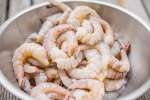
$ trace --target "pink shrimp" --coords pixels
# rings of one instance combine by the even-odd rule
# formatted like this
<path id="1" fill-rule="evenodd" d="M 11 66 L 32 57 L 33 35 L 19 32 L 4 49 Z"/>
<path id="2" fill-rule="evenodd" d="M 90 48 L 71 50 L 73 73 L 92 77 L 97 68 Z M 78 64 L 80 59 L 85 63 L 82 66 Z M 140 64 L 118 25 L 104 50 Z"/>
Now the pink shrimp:
<path id="1" fill-rule="evenodd" d="M 125 50 L 123 48 L 121 51 L 121 60 L 116 59 L 118 58 L 112 57 L 112 59 L 110 65 L 112 69 L 114 69 L 120 72 L 128 72 L 130 69 L 130 65 L 128 57 Z"/>
<path id="2" fill-rule="evenodd" d="M 87 64 L 88 63 L 86 66 L 79 68 L 75 68 L 68 71 L 68 74 L 72 77 L 76 79 L 91 78 L 98 78 L 98 76 L 101 70 L 103 70 L 102 64 L 101 62 L 101 58 L 97 50 L 95 49 L 91 49 L 89 50 L 85 50 L 84 54 L 85 54 L 87 60 L 88 60 Z"/>
<path id="3" fill-rule="evenodd" d="M 44 40 L 44 44 L 43 44 L 46 49 L 48 52 L 48 54 L 52 60 L 52 61 L 57 63 L 57 67 L 61 69 L 68 69 L 73 68 L 77 66 L 79 62 L 76 59 L 74 55 L 70 57 L 67 56 L 65 52 L 62 51 L 62 50 L 57 47 L 56 39 L 63 33 L 68 31 L 72 31 L 76 30 L 71 26 L 73 25 L 61 24 L 63 25 L 59 25 L 51 29 L 47 35 L 46 35 Z"/>
<path id="4" fill-rule="evenodd" d="M 73 89 L 71 90 L 76 89 L 84 89 L 82 90 L 86 89 L 84 90 L 89 90 L 88 95 L 90 95 L 91 99 L 89 99 L 89 100 L 93 99 L 91 100 L 102 100 L 102 99 L 104 95 L 105 90 L 104 92 L 104 86 L 103 82 L 97 80 L 89 79 L 80 79 L 82 80 L 78 80 L 73 83 L 69 88 L 69 89 Z"/>
<path id="5" fill-rule="evenodd" d="M 112 45 L 114 41 L 114 35 L 112 30 L 110 26 L 105 20 L 101 19 L 101 21 L 100 19 L 101 25 L 104 31 L 104 39 L 105 43 L 109 45 L 109 46 L 113 46 Z"/>
<path id="6" fill-rule="evenodd" d="M 46 83 L 41 83 L 39 84 L 31 90 L 31 96 L 35 97 L 41 94 L 45 95 L 46 98 L 48 96 L 45 94 L 51 93 L 55 93 L 61 96 L 63 96 L 62 100 L 63 99 L 66 100 L 68 97 L 70 93 L 69 91 L 62 87 L 56 84 L 48 82 L 44 82 Z"/>
<path id="7" fill-rule="evenodd" d="M 14 71 L 18 80 L 19 84 L 19 87 L 21 83 L 22 83 L 24 75 L 24 63 L 27 59 L 28 58 L 32 57 L 38 61 L 44 66 L 42 67 L 46 67 L 50 64 L 49 63 L 46 50 L 41 46 L 37 44 L 33 43 L 26 43 L 22 44 L 19 48 L 18 47 L 14 53 L 14 55 L 12 59 Z"/>

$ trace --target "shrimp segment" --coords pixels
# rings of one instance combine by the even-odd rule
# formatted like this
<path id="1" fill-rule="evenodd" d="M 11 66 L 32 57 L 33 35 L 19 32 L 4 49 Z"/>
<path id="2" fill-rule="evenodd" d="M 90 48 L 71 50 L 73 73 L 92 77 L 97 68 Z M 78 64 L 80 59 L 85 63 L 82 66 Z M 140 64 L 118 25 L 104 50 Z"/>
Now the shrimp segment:
<path id="1" fill-rule="evenodd" d="M 89 90 L 89 94 L 87 95 L 90 95 L 92 100 L 102 100 L 102 99 L 104 95 L 104 86 L 103 82 L 97 80 L 89 79 L 80 79 L 82 80 L 78 80 L 73 83 L 69 88 L 70 89 L 84 89 L 82 90 L 86 89 Z"/>
<path id="2" fill-rule="evenodd" d="M 24 61 L 25 62 L 27 58 L 32 57 L 38 61 L 44 66 L 42 67 L 45 67 L 49 65 L 49 63 L 46 51 L 45 50 L 43 47 L 37 44 L 33 43 L 25 43 L 22 45 L 18 48 L 17 48 L 15 52 L 12 60 L 14 69 L 14 71 L 19 82 L 19 87 L 22 81 L 23 81 L 24 73 L 24 67 L 23 69 L 24 65 Z"/>
<path id="3" fill-rule="evenodd" d="M 90 16 L 91 18 L 91 16 L 94 17 L 92 16 L 96 17 L 100 17 L 99 16 L 96 12 L 97 11 L 95 11 L 89 7 L 85 6 L 79 6 L 75 8 L 71 13 L 67 21 L 68 23 L 73 25 L 77 27 L 81 25 L 82 21 L 86 18 Z"/>
<path id="4" fill-rule="evenodd" d="M 109 79 L 115 79 L 113 80 L 120 79 L 121 79 L 125 77 L 127 73 L 125 72 L 119 72 L 110 68 L 108 68 L 107 75 L 106 77 Z"/>
<path id="5" fill-rule="evenodd" d="M 38 95 L 42 94 L 46 96 L 47 93 L 55 93 L 59 95 L 64 97 L 64 100 L 66 97 L 67 99 L 70 93 L 69 91 L 62 87 L 58 85 L 53 83 L 47 83 L 49 82 L 45 83 L 41 83 L 39 84 L 31 90 L 31 96 L 36 97 Z"/>
<path id="6" fill-rule="evenodd" d="M 112 80 L 106 79 L 105 81 L 104 79 L 105 89 L 107 91 L 113 91 L 117 90 L 121 88 L 126 84 L 126 80 L 124 79 L 116 80 Z"/>
<path id="7" fill-rule="evenodd" d="M 122 49 L 121 52 L 121 60 L 120 61 L 114 57 L 112 57 L 111 66 L 111 68 L 116 70 L 120 72 L 128 72 L 130 69 L 130 65 L 129 60 L 127 56 L 126 51 Z"/>
<path id="8" fill-rule="evenodd" d="M 101 25 L 104 31 L 104 39 L 105 43 L 109 45 L 109 46 L 113 46 L 112 45 L 114 41 L 114 35 L 110 26 L 105 20 L 101 19 L 100 22 L 101 20 Z"/>

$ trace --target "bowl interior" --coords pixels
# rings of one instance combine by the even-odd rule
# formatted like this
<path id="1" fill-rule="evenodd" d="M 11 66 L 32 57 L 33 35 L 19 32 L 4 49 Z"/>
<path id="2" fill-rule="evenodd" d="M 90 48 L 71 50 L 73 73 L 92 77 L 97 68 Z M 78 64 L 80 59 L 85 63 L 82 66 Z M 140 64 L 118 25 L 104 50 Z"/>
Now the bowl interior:
<path id="1" fill-rule="evenodd" d="M 109 22 L 115 33 L 119 33 L 121 37 L 123 37 L 130 41 L 132 46 L 131 47 L 130 59 L 131 65 L 131 70 L 128 75 L 128 83 L 125 88 L 113 93 L 106 93 L 105 99 L 110 100 L 118 98 L 120 98 L 129 94 L 134 91 L 140 87 L 149 79 L 150 75 L 150 63 L 149 58 L 150 60 L 150 54 L 149 50 L 150 46 L 150 34 L 148 30 L 139 22 L 129 15 L 121 11 L 111 7 L 101 4 L 82 2 L 75 1 L 73 2 L 66 2 L 69 6 L 73 8 L 76 6 L 83 5 L 87 5 L 91 7 L 97 11 L 102 18 Z M 38 32 L 42 23 L 41 19 L 42 19 L 58 11 L 56 8 L 49 8 L 46 4 L 42 6 L 31 10 L 23 14 L 10 23 L 0 35 L 0 67 L 2 71 L 8 80 L 16 87 L 18 87 L 17 84 L 16 79 L 13 72 L 12 62 L 11 61 L 14 50 L 22 43 L 23 43 L 26 37 L 30 34 L 34 32 Z"/>

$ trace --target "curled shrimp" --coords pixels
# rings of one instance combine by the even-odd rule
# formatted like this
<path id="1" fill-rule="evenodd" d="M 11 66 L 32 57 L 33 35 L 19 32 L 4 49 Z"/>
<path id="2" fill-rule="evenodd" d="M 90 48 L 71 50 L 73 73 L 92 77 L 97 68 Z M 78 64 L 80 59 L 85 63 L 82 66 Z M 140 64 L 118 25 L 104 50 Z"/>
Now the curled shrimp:
<path id="1" fill-rule="evenodd" d="M 121 88 L 126 84 L 126 80 L 124 79 L 117 80 L 113 80 L 105 79 L 104 82 L 105 86 L 105 90 L 108 91 L 113 91 L 117 90 Z"/>
<path id="2" fill-rule="evenodd" d="M 101 20 L 101 25 L 104 31 L 104 39 L 105 43 L 109 45 L 109 46 L 113 46 L 112 45 L 114 41 L 114 35 L 112 30 L 110 26 L 105 20 L 101 19 L 100 22 Z"/>
<path id="3" fill-rule="evenodd" d="M 97 50 L 96 49 L 92 49 L 90 50 L 86 50 L 84 51 L 84 55 L 85 55 L 88 62 L 87 62 L 88 64 L 87 65 L 80 68 L 75 68 L 71 70 L 68 71 L 69 75 L 74 78 L 76 79 L 91 78 L 97 78 L 98 75 L 101 69 L 103 69 L 101 65 L 102 65 L 101 60 L 101 58 Z"/>
<path id="4" fill-rule="evenodd" d="M 45 97 L 47 97 L 46 94 L 51 93 L 55 93 L 59 95 L 64 97 L 64 99 L 62 100 L 66 100 L 68 97 L 70 93 L 69 91 L 62 87 L 56 84 L 48 82 L 44 82 L 46 83 L 41 83 L 34 87 L 31 91 L 31 96 L 36 97 L 41 94 L 45 95 Z"/>
<path id="5" fill-rule="evenodd" d="M 73 89 L 71 90 L 76 89 L 84 89 L 82 90 L 86 89 L 84 90 L 89 90 L 88 95 L 92 96 L 91 97 L 91 99 L 89 99 L 89 100 L 93 99 L 91 100 L 102 100 L 102 99 L 104 95 L 104 86 L 103 82 L 97 80 L 89 79 L 80 79 L 82 80 L 78 80 L 73 83 L 69 88 L 69 89 Z"/>
<path id="6" fill-rule="evenodd" d="M 87 6 L 79 6 L 75 8 L 71 13 L 67 21 L 68 23 L 74 25 L 75 27 L 79 27 L 83 21 L 85 19 L 89 17 L 99 17 L 99 15 L 95 12 L 97 11 L 95 11 L 89 7 Z"/>
<path id="7" fill-rule="evenodd" d="M 41 41 L 42 41 L 42 37 L 43 38 L 46 33 L 47 35 L 48 30 L 57 25 L 65 23 L 72 9 L 68 6 L 62 3 L 58 3 L 54 2 L 56 3 L 52 2 L 54 3 L 50 3 L 50 5 L 56 7 L 57 8 L 62 12 L 64 13 L 59 13 L 51 16 L 47 18 L 47 19 L 42 26 L 41 30 L 39 32 L 39 36 L 41 37 Z"/>
<path id="8" fill-rule="evenodd" d="M 88 33 L 89 29 L 85 28 L 87 25 L 84 25 L 84 20 L 83 22 L 83 26 L 78 28 L 77 32 L 77 36 L 76 34 L 78 40 L 83 43 L 90 45 L 93 45 L 97 43 L 101 40 L 102 40 L 103 36 L 103 31 L 101 27 L 100 20 L 100 18 L 94 17 L 92 19 L 91 17 L 89 21 L 91 22 L 91 26 L 93 27 L 93 31 Z M 85 23 L 87 23 L 86 21 Z"/>
<path id="9" fill-rule="evenodd" d="M 45 67 L 49 65 L 49 63 L 46 51 L 45 50 L 43 47 L 37 44 L 33 43 L 26 43 L 22 44 L 19 48 L 18 47 L 14 53 L 13 59 L 12 59 L 14 70 L 15 73 L 19 83 L 19 87 L 22 81 L 23 81 L 24 74 L 24 70 L 23 66 L 24 68 L 24 63 L 27 59 L 28 58 L 32 57 L 38 61 L 44 66 L 42 67 Z"/>
<path id="10" fill-rule="evenodd" d="M 128 57 L 126 52 L 123 48 L 120 53 L 121 56 L 121 60 L 116 59 L 118 58 L 112 57 L 112 59 L 110 65 L 112 69 L 114 69 L 120 72 L 128 72 L 130 69 L 130 65 Z"/>
<path id="11" fill-rule="evenodd" d="M 107 74 L 106 78 L 114 80 L 121 79 L 125 77 L 127 73 L 123 72 L 119 72 L 110 68 L 109 69 L 108 67 Z"/>
<path id="12" fill-rule="evenodd" d="M 62 24 L 60 25 L 59 25 L 51 29 L 47 35 L 46 35 L 44 40 L 44 44 L 43 44 L 46 49 L 48 52 L 48 54 L 52 60 L 52 61 L 57 63 L 57 67 L 60 69 L 68 69 L 76 67 L 79 62 L 76 59 L 74 55 L 70 57 L 67 56 L 65 52 L 57 47 L 56 39 L 63 33 L 69 31 L 73 31 L 75 30 L 72 25 Z M 72 48 L 73 47 L 68 47 L 68 48 Z M 73 46 L 74 49 L 74 44 Z M 74 54 L 76 54 L 75 52 Z"/>
<path id="13" fill-rule="evenodd" d="M 76 48 L 78 47 L 78 42 L 77 44 L 75 33 L 72 31 L 67 31 L 67 32 L 60 36 L 60 37 L 57 41 L 57 42 L 62 43 L 63 43 L 62 46 L 62 50 L 68 54 L 68 56 L 74 55 L 72 54 L 74 53 Z M 67 42 L 64 42 L 65 41 Z"/>

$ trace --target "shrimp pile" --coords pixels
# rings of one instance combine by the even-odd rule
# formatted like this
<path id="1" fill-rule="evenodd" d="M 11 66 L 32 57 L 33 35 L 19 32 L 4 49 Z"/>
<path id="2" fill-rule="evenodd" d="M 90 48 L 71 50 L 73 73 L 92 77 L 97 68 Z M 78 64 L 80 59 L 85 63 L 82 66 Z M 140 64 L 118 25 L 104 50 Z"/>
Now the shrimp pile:
<path id="1" fill-rule="evenodd" d="M 14 72 L 18 81 L 19 87 L 32 96 L 39 100 L 45 99 L 43 100 L 102 100 L 105 93 L 106 92 L 119 90 L 121 88 L 127 83 L 126 77 L 130 69 L 130 64 L 128 55 L 130 50 L 130 45 L 129 41 L 123 40 L 118 37 L 113 31 L 111 27 L 108 22 L 101 18 L 97 12 L 91 8 L 87 6 L 79 6 L 73 9 L 67 5 L 60 3 L 51 3 L 52 6 L 54 6 L 60 10 L 58 13 L 48 16 L 46 20 L 38 33 L 33 33 L 29 36 L 27 38 L 24 43 L 15 50 L 12 60 L 13 64 Z"/>

